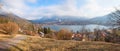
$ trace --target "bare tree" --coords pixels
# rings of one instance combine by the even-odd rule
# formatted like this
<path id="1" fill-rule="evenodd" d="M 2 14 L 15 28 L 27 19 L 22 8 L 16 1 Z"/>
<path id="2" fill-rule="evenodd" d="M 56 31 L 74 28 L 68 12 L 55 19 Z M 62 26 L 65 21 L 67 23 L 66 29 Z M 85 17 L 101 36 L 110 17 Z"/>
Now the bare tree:
<path id="1" fill-rule="evenodd" d="M 9 23 L 0 24 L 0 33 L 9 34 L 13 34 L 18 32 L 19 28 L 19 26 L 15 23 L 11 22 L 7 22 Z"/>
<path id="2" fill-rule="evenodd" d="M 61 29 L 61 30 L 57 32 L 57 39 L 60 40 L 71 40 L 72 38 L 72 32 L 66 29 Z"/>

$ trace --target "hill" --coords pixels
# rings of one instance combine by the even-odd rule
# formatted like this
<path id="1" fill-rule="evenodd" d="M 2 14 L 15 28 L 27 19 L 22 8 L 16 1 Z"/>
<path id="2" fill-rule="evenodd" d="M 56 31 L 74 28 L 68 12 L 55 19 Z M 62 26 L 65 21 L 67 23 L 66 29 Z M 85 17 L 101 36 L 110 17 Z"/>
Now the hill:
<path id="1" fill-rule="evenodd" d="M 111 16 L 110 15 L 112 14 L 108 14 L 108 15 L 101 16 L 90 19 L 89 21 L 93 23 L 91 24 L 95 24 L 106 25 L 111 25 L 111 19 L 110 21 Z"/>
<path id="2" fill-rule="evenodd" d="M 28 21 L 25 19 L 21 18 L 18 16 L 12 13 L 2 12 L 4 13 L 0 13 L 0 23 L 4 22 L 5 20 L 8 21 L 14 22 L 18 24 L 20 27 L 24 29 L 28 26 L 32 24 L 32 23 Z"/>
<path id="3" fill-rule="evenodd" d="M 7 47 L 9 46 L 9 48 L 6 49 L 10 51 L 119 51 L 120 50 L 120 44 L 108 43 L 107 42 L 85 41 L 83 43 L 82 41 L 73 41 L 73 40 L 55 40 L 55 39 L 41 38 L 36 36 L 26 36 L 26 35 L 19 35 L 20 36 L 17 35 L 12 37 L 11 36 L 5 36 L 0 38 L 0 39 L 3 39 L 3 38 L 6 39 L 6 41 L 4 40 L 4 43 L 7 43 L 8 45 Z M 3 41 L 2 40 L 0 40 L 0 45 Z M 5 47 L 4 44 L 2 44 L 4 48 Z M 12 39 L 12 41 L 9 41 L 10 40 Z M 9 39 L 8 41 L 7 38 Z M 20 37 L 21 37 L 21 38 Z M 5 44 L 6 45 L 6 44 Z M 0 47 L 1 47 L 1 46 Z M 5 49 L 4 50 L 5 50 Z"/>

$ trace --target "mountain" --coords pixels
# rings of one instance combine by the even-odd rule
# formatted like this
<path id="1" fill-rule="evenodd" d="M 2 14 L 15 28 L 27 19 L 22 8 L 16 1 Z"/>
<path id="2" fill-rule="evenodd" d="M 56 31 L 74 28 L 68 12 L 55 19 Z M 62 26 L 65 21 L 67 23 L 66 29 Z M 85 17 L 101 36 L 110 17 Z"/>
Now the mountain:
<path id="1" fill-rule="evenodd" d="M 96 24 L 105 25 L 110 25 L 111 24 L 110 21 L 110 14 L 108 14 L 108 15 L 96 17 L 89 20 L 92 24 Z"/>
<path id="2" fill-rule="evenodd" d="M 89 19 L 84 17 L 79 17 L 65 16 L 53 16 L 49 17 L 42 17 L 41 19 L 33 20 L 29 20 L 34 23 L 47 24 L 70 24 L 68 25 L 75 24 L 88 24 L 87 20 Z"/>
<path id="3" fill-rule="evenodd" d="M 103 16 L 101 16 L 93 18 L 89 19 L 91 18 L 82 17 L 78 17 L 66 16 L 59 16 L 45 17 L 40 18 L 42 19 L 32 20 L 28 20 L 31 21 L 32 23 L 43 24 L 59 24 L 72 25 L 78 25 L 91 24 L 95 24 L 106 25 L 110 25 L 110 21 L 109 17 L 110 19 L 110 14 Z"/>
<path id="4" fill-rule="evenodd" d="M 32 24 L 32 23 L 28 21 L 25 19 L 21 18 L 18 16 L 12 13 L 2 12 L 0 14 L 0 20 L 6 19 L 6 20 L 17 23 L 20 27 L 24 29 L 28 26 Z"/>

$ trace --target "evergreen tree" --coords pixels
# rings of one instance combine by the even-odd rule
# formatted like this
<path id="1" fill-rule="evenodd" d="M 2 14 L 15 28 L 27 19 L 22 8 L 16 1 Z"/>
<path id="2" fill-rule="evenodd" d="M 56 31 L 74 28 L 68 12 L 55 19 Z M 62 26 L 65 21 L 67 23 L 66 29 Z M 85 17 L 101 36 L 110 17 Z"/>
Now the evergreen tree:
<path id="1" fill-rule="evenodd" d="M 51 30 L 48 26 L 47 33 L 51 33 Z"/>
<path id="2" fill-rule="evenodd" d="M 79 34 L 79 31 L 75 32 L 78 34 Z"/>
<path id="3" fill-rule="evenodd" d="M 44 27 L 44 33 L 47 34 L 48 32 L 47 33 L 47 28 Z"/>

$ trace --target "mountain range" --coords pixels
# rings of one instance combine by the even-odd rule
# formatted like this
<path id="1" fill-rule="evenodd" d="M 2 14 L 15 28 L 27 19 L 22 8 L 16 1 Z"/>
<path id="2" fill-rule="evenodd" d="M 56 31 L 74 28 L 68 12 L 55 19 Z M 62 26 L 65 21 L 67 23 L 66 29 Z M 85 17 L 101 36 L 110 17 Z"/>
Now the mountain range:
<path id="1" fill-rule="evenodd" d="M 36 24 L 54 24 L 67 25 L 82 25 L 91 24 L 95 24 L 108 25 L 110 24 L 110 20 L 109 17 L 110 19 L 110 14 L 106 15 L 93 18 L 82 17 L 81 15 L 81 17 L 71 16 L 58 16 L 54 15 L 56 16 L 50 16 L 52 17 L 48 16 L 50 17 L 44 16 L 42 18 L 34 20 L 27 20 L 22 18 L 18 16 L 13 13 L 9 13 L 1 11 L 0 12 L 0 17 L 6 17 L 11 19 L 9 20 L 11 20 L 22 26 L 27 25 L 29 25 L 33 23 Z"/>
<path id="2" fill-rule="evenodd" d="M 29 20 L 30 22 L 40 24 L 58 24 L 71 25 L 78 25 L 91 24 L 98 24 L 107 25 L 111 23 L 107 23 L 110 21 L 109 17 L 110 19 L 110 15 L 104 15 L 106 16 L 102 16 L 93 18 L 81 17 L 67 16 L 55 16 L 47 17 L 43 17 L 40 19 L 33 20 Z"/>

